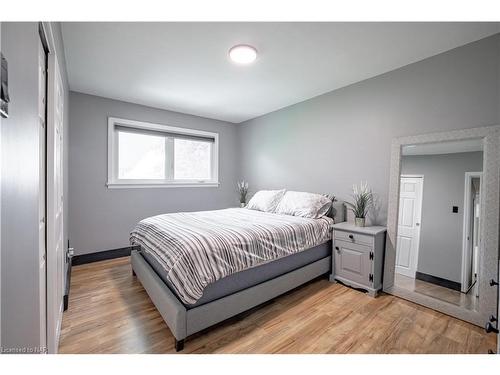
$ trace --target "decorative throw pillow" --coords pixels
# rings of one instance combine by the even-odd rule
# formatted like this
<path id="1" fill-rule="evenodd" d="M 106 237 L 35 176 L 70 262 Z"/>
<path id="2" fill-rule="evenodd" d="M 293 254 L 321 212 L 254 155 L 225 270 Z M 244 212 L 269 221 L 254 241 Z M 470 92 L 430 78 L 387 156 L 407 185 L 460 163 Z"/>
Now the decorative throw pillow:
<path id="1" fill-rule="evenodd" d="M 325 215 L 329 210 L 332 204 L 332 200 L 320 194 L 309 193 L 305 192 L 287 191 L 278 205 L 276 209 L 276 213 L 311 218 L 319 218 Z"/>
<path id="2" fill-rule="evenodd" d="M 329 209 L 325 214 L 325 216 L 333 217 L 332 212 L 334 209 L 334 204 L 337 200 L 336 196 L 332 194 L 324 194 L 322 195 L 329 199 L 332 203 L 332 204 Z"/>
<path id="3" fill-rule="evenodd" d="M 286 190 L 282 189 L 283 190 L 261 190 L 256 193 L 251 199 L 246 207 L 246 208 L 256 210 L 268 212 L 274 212 L 277 206 L 281 200 L 284 195 Z"/>

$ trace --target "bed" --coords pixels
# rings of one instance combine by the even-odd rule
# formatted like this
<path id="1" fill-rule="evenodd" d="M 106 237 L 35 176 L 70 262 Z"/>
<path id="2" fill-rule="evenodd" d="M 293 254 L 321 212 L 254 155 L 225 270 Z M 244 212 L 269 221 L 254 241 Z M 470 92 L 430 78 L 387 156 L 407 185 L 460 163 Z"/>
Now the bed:
<path id="1" fill-rule="evenodd" d="M 331 271 L 331 227 L 334 222 L 343 221 L 344 214 L 343 203 L 335 202 L 330 214 L 318 219 L 305 218 L 251 210 L 244 208 L 233 208 L 221 210 L 159 215 L 141 221 L 131 233 L 131 242 L 136 248 L 131 255 L 132 270 L 144 287 L 151 299 L 175 337 L 175 351 L 182 351 L 186 337 L 272 299 L 313 279 Z"/>

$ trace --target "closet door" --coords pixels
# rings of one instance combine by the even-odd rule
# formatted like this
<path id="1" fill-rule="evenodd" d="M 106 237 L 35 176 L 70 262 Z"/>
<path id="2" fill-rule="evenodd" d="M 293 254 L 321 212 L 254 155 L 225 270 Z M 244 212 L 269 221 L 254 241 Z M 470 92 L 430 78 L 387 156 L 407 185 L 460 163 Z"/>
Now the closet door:
<path id="1" fill-rule="evenodd" d="M 46 131 L 47 127 L 46 114 L 47 86 L 47 56 L 41 40 L 39 40 L 38 51 L 38 94 L 39 140 L 39 229 L 39 292 L 40 314 L 40 348 L 46 348 L 47 344 L 47 336 L 46 331 L 47 321 L 46 300 L 47 302 L 46 285 Z"/>
<path id="2" fill-rule="evenodd" d="M 59 66 L 55 54 L 49 54 L 49 112 L 47 134 L 47 249 L 47 283 L 48 287 L 47 300 L 48 323 L 47 327 L 48 347 L 49 353 L 57 353 L 62 319 L 64 287 L 64 270 L 65 258 L 63 232 L 63 112 L 63 89 Z"/>

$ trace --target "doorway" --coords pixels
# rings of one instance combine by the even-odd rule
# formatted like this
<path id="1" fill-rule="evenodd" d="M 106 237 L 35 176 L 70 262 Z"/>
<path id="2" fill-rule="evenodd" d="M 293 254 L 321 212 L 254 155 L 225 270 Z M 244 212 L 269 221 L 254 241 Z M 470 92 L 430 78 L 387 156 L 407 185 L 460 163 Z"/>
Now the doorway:
<path id="1" fill-rule="evenodd" d="M 476 295 L 478 282 L 479 266 L 481 255 L 479 248 L 479 211 L 481 199 L 481 187 L 480 174 L 483 163 L 482 142 L 473 139 L 465 144 L 448 142 L 428 143 L 419 146 L 413 145 L 404 148 L 401 160 L 399 195 L 399 208 L 395 248 L 396 252 L 394 283 L 396 287 L 422 297 L 430 297 L 470 311 L 477 310 L 478 302 Z M 419 185 L 425 181 L 425 189 Z M 479 171 L 474 173 L 468 171 Z"/>
<path id="2" fill-rule="evenodd" d="M 464 205 L 463 241 L 462 258 L 461 292 L 465 293 L 472 293 L 478 297 L 478 288 L 474 288 L 477 283 L 479 253 L 480 249 L 480 211 L 482 172 L 465 172 Z"/>

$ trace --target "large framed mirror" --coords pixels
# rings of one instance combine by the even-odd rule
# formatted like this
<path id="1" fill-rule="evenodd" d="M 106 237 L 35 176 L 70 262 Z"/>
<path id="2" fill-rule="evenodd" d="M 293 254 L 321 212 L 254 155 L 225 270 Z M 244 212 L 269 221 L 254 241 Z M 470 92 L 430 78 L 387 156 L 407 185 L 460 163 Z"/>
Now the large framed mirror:
<path id="1" fill-rule="evenodd" d="M 500 125 L 405 137 L 394 139 L 392 144 L 386 249 L 383 288 L 386 292 L 445 313 L 481 326 L 487 322 L 491 314 L 496 315 L 498 290 L 490 285 L 490 280 L 498 278 L 499 240 L 499 211 Z"/>

